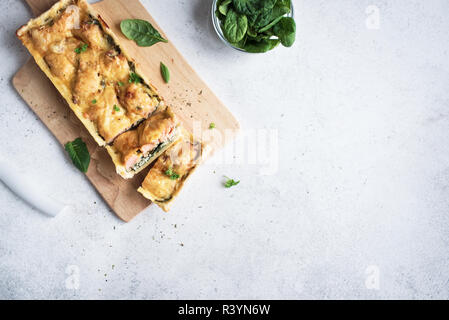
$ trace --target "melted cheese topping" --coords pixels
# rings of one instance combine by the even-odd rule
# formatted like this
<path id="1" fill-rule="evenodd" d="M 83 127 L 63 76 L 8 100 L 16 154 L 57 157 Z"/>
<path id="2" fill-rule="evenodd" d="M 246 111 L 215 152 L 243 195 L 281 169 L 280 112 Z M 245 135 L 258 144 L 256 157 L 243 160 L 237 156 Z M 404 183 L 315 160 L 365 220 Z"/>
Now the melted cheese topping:
<path id="1" fill-rule="evenodd" d="M 123 55 L 111 36 L 104 32 L 101 23 L 90 15 L 86 6 L 80 1 L 79 10 L 67 9 L 60 10 L 58 15 L 43 25 L 31 28 L 24 36 L 23 40 L 26 45 L 32 47 L 44 60 L 53 76 L 58 79 L 72 96 L 72 102 L 77 107 L 84 118 L 93 122 L 98 134 L 108 143 L 112 142 L 116 137 L 146 118 L 155 111 L 160 103 L 160 99 L 151 87 L 142 81 L 138 83 L 131 83 L 130 75 L 134 71 L 134 64 Z M 78 0 L 72 3 L 77 4 Z"/>
<path id="2" fill-rule="evenodd" d="M 128 169 L 151 151 L 158 147 L 160 143 L 168 142 L 173 135 L 175 129 L 178 125 L 178 121 L 174 113 L 167 106 L 166 110 L 156 113 L 150 117 L 137 127 L 137 129 L 129 131 L 116 138 L 113 145 L 116 151 L 120 154 L 122 162 Z"/>
<path id="3" fill-rule="evenodd" d="M 152 201 L 163 202 L 170 201 L 172 198 L 182 186 L 184 181 L 188 176 L 199 160 L 201 149 L 201 145 L 197 143 L 193 143 L 190 139 L 188 140 L 185 139 L 168 149 L 156 162 L 149 172 L 142 184 L 142 188 L 152 196 Z M 180 176 L 178 179 L 172 179 L 167 173 L 167 169 Z"/>

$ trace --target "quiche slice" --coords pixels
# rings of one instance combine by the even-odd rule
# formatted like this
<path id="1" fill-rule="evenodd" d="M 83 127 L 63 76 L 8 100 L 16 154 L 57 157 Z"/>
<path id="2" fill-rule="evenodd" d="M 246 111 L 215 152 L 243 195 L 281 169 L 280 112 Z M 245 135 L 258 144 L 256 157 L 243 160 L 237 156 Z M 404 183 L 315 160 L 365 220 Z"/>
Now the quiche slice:
<path id="1" fill-rule="evenodd" d="M 130 130 L 122 134 L 116 138 L 111 146 L 107 146 L 106 148 L 112 159 L 116 167 L 117 173 L 126 179 L 131 178 L 150 164 L 171 145 L 181 138 L 180 133 L 179 120 L 168 106 L 165 110 L 157 112 L 144 121 L 135 129 Z"/>
<path id="2" fill-rule="evenodd" d="M 203 148 L 202 144 L 194 139 L 192 135 L 183 128 L 180 128 L 182 137 L 175 143 L 164 153 L 156 161 L 138 190 L 143 196 L 155 203 L 165 211 L 168 211 L 173 200 L 179 193 L 188 178 L 198 166 L 200 162 Z"/>
<path id="3" fill-rule="evenodd" d="M 163 100 L 138 67 L 118 43 L 118 39 L 103 20 L 85 0 L 60 0 L 49 10 L 17 30 L 17 36 L 27 48 L 41 69 L 52 82 L 74 112 L 100 146 L 112 143 L 117 136 L 133 128 L 146 119 L 158 109 L 163 106 Z"/>

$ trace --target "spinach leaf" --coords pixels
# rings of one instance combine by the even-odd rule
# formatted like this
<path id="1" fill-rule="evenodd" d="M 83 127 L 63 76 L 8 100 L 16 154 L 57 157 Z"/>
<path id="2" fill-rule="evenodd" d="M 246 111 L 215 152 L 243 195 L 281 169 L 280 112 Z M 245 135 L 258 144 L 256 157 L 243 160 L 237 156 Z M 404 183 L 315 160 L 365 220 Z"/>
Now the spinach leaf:
<path id="1" fill-rule="evenodd" d="M 233 9 L 229 9 L 227 13 L 226 18 L 224 24 L 224 34 L 227 39 L 232 43 L 236 43 L 240 41 L 244 38 L 247 31 L 248 25 L 247 16 L 236 13 Z"/>
<path id="2" fill-rule="evenodd" d="M 251 42 L 251 40 L 259 42 L 259 41 L 263 40 L 267 40 L 271 38 L 272 36 L 272 35 L 265 33 L 260 33 L 253 36 L 248 35 L 248 38 Z"/>
<path id="3" fill-rule="evenodd" d="M 85 173 L 87 172 L 90 162 L 90 155 L 86 145 L 81 138 L 78 138 L 73 141 L 65 144 L 65 149 L 68 153 L 74 165 L 81 171 Z"/>
<path id="4" fill-rule="evenodd" d="M 276 6 L 277 5 L 288 7 L 289 10 L 291 10 L 291 0 L 279 0 L 276 2 Z"/>
<path id="5" fill-rule="evenodd" d="M 163 78 L 166 83 L 169 83 L 170 79 L 170 72 L 168 68 L 165 64 L 161 62 L 160 65 L 161 73 Z"/>
<path id="6" fill-rule="evenodd" d="M 222 1 L 220 5 L 219 4 L 218 9 L 221 14 L 225 16 L 227 15 L 228 7 L 229 9 L 229 4 L 231 4 L 232 0 L 225 0 L 223 1 Z"/>
<path id="7" fill-rule="evenodd" d="M 272 10 L 271 10 L 265 15 L 261 15 L 259 19 L 256 22 L 259 28 L 259 32 L 263 32 L 270 29 L 272 27 L 280 21 L 284 15 L 289 13 L 290 11 L 290 7 L 286 5 L 280 3 L 276 3 Z"/>
<path id="8" fill-rule="evenodd" d="M 169 42 L 163 38 L 157 30 L 148 22 L 144 20 L 136 19 L 127 19 L 122 21 L 120 25 L 122 33 L 129 39 L 135 41 L 139 46 L 148 47 L 153 45 L 159 42 Z"/>
<path id="9" fill-rule="evenodd" d="M 253 29 L 250 27 L 248 27 L 247 31 L 247 35 L 250 37 L 257 37 L 257 32 Z"/>
<path id="10" fill-rule="evenodd" d="M 248 21 L 248 25 L 252 27 L 254 27 L 255 24 L 260 14 L 261 13 L 255 13 L 257 14 L 249 15 L 247 17 Z"/>
<path id="11" fill-rule="evenodd" d="M 271 10 L 275 5 L 277 1 L 278 0 L 233 0 L 233 3 L 234 7 L 239 13 L 248 15 L 252 15 L 259 14 L 259 13 Z"/>
<path id="12" fill-rule="evenodd" d="M 277 46 L 280 42 L 280 40 L 276 39 L 264 39 L 259 41 L 251 40 L 247 41 L 247 42 L 243 48 L 244 49 L 248 52 L 253 53 L 263 53 L 271 50 Z"/>
<path id="13" fill-rule="evenodd" d="M 243 48 L 245 45 L 247 41 L 248 37 L 246 34 L 242 40 L 238 42 L 233 44 L 235 46 L 239 48 Z"/>
<path id="14" fill-rule="evenodd" d="M 295 41 L 296 33 L 296 24 L 294 20 L 292 18 L 288 17 L 284 17 L 273 27 L 273 31 L 276 36 L 278 36 L 282 44 L 286 47 L 291 47 Z"/>
<path id="15" fill-rule="evenodd" d="M 258 12 L 259 8 L 259 1 L 257 0 L 233 0 L 233 5 L 237 12 L 242 14 L 251 15 L 255 14 Z"/>
<path id="16" fill-rule="evenodd" d="M 275 5 L 277 2 L 277 0 L 259 0 L 259 6 L 260 6 L 259 10 L 263 11 L 261 12 L 266 12 L 272 10 Z"/>
<path id="17" fill-rule="evenodd" d="M 219 8 L 218 5 L 215 11 L 215 15 L 220 21 L 220 22 L 225 18 L 225 14 L 224 16 L 219 10 Z"/>

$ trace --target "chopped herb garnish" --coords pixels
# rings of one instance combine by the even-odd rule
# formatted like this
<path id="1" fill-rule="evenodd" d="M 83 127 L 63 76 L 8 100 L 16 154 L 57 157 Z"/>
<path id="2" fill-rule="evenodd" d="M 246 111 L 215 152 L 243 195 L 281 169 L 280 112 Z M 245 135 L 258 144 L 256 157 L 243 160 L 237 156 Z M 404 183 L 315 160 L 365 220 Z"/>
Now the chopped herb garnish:
<path id="1" fill-rule="evenodd" d="M 224 177 L 227 179 L 225 183 L 224 184 L 225 187 L 227 188 L 231 188 L 233 186 L 239 185 L 240 181 L 236 181 L 227 177 Z"/>
<path id="2" fill-rule="evenodd" d="M 97 102 L 96 98 L 95 100 L 94 98 L 91 102 L 93 103 L 91 104 L 96 104 Z"/>
<path id="3" fill-rule="evenodd" d="M 124 84 L 123 82 L 119 81 L 118 80 L 118 84 L 117 82 L 118 86 L 122 87 Z"/>
<path id="4" fill-rule="evenodd" d="M 115 104 L 113 108 L 115 112 L 116 110 L 116 112 L 120 111 L 120 108 L 116 105 Z"/>
<path id="5" fill-rule="evenodd" d="M 78 55 L 79 54 L 86 51 L 88 47 L 88 44 L 82 44 L 81 46 L 76 48 L 75 51 Z"/>
<path id="6" fill-rule="evenodd" d="M 142 81 L 141 77 L 137 74 L 133 72 L 131 72 L 129 78 L 129 83 L 135 83 L 137 84 L 142 82 Z"/>
<path id="7" fill-rule="evenodd" d="M 170 72 L 167 66 L 161 62 L 160 64 L 161 72 L 163 78 L 165 82 L 165 83 L 169 83 L 170 79 Z"/>
<path id="8" fill-rule="evenodd" d="M 172 168 L 168 168 L 170 169 L 166 170 L 165 174 L 172 180 L 176 180 L 180 177 L 179 174 L 175 173 Z"/>
<path id="9" fill-rule="evenodd" d="M 210 123 L 209 128 L 210 129 L 214 129 L 216 127 L 215 123 Z"/>

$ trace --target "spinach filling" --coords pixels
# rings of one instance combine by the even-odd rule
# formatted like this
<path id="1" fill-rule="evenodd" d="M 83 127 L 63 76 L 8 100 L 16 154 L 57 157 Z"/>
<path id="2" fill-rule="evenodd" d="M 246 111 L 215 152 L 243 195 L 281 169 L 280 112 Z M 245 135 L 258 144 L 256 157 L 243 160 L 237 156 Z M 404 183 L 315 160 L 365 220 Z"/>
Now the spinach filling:
<path id="1" fill-rule="evenodd" d="M 134 165 L 129 171 L 137 171 L 149 161 L 156 154 L 166 146 L 172 142 L 176 137 L 176 131 L 174 131 L 174 132 L 170 138 L 166 141 L 159 143 L 157 147 L 152 150 L 146 155 L 141 158 L 139 162 Z"/>
<path id="2" fill-rule="evenodd" d="M 154 200 L 159 203 L 164 203 L 168 202 L 173 199 L 173 196 L 171 196 L 165 199 L 159 200 Z"/>

